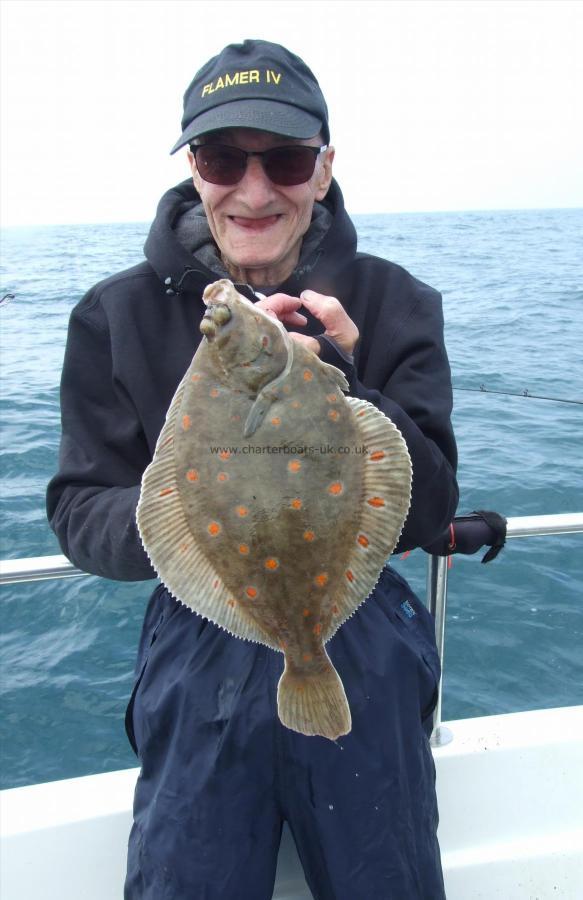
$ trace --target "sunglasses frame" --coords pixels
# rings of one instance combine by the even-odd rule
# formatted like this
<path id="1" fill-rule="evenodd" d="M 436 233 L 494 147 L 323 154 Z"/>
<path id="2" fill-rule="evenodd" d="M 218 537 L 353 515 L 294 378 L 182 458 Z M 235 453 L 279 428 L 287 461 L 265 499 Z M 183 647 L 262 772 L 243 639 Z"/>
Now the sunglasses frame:
<path id="1" fill-rule="evenodd" d="M 217 143 L 192 144 L 188 147 L 195 158 L 198 172 L 203 180 L 209 183 L 225 187 L 232 187 L 242 181 L 247 171 L 249 157 L 255 156 L 260 157 L 263 170 L 266 176 L 272 183 L 282 187 L 289 187 L 307 183 L 313 174 L 318 156 L 328 149 L 329 144 L 316 147 L 305 145 L 292 144 L 273 147 L 263 151 L 247 151 L 232 145 Z M 306 179 L 289 184 L 276 182 L 266 171 L 264 159 L 268 157 L 275 152 L 290 149 L 310 150 L 314 155 L 314 166 Z M 225 148 L 243 155 L 245 159 L 245 166 L 240 177 L 234 181 L 225 183 L 209 181 L 204 175 L 198 163 L 196 152 L 209 147 Z"/>

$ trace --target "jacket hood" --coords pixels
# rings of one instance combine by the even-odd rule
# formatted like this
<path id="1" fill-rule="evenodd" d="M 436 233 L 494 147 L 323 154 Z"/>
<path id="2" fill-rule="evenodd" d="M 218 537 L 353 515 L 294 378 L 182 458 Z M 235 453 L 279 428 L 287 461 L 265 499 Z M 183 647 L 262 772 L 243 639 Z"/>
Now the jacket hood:
<path id="1" fill-rule="evenodd" d="M 170 295 L 190 291 L 201 292 L 207 284 L 221 277 L 228 277 L 212 238 L 200 198 L 190 178 L 169 190 L 162 196 L 144 248 L 145 256 Z M 334 273 L 337 279 L 339 265 L 350 262 L 355 257 L 357 240 L 354 226 L 345 210 L 342 194 L 337 182 L 333 180 L 325 200 L 315 204 L 310 228 L 304 237 L 298 266 L 284 283 L 273 288 L 297 296 L 303 289 L 307 288 L 330 294 Z M 238 289 L 249 290 L 247 285 L 237 285 Z"/>

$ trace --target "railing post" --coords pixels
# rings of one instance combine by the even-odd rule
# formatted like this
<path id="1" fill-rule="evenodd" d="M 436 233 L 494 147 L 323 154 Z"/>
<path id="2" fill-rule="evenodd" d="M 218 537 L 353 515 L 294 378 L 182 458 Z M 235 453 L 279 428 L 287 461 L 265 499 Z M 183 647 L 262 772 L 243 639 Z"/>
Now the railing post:
<path id="1" fill-rule="evenodd" d="M 442 675 L 438 687 L 438 696 L 433 718 L 433 730 L 430 744 L 435 747 L 442 746 L 449 743 L 453 738 L 452 732 L 446 727 L 441 724 L 442 708 L 443 678 L 447 585 L 448 558 L 431 555 L 428 558 L 427 581 L 427 605 L 435 620 L 436 644 L 440 662 Z"/>

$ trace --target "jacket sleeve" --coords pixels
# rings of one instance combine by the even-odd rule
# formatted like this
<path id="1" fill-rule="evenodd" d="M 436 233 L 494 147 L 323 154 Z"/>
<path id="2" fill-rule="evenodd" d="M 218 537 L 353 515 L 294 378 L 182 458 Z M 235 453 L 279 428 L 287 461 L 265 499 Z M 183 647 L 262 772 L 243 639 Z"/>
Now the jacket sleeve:
<path id="1" fill-rule="evenodd" d="M 135 519 L 142 474 L 151 458 L 135 408 L 121 385 L 115 380 L 107 321 L 90 293 L 71 314 L 61 385 L 62 433 L 58 472 L 49 484 L 47 492 L 47 511 L 50 524 L 57 536 L 64 554 L 78 567 L 89 573 L 116 580 L 142 580 L 157 577 L 140 542 Z"/>
<path id="2" fill-rule="evenodd" d="M 351 395 L 371 402 L 393 421 L 407 443 L 413 470 L 411 507 L 396 552 L 402 552 L 427 545 L 444 531 L 454 518 L 459 496 L 456 478 L 457 450 L 451 422 L 452 400 L 451 375 L 443 338 L 443 319 L 440 297 L 433 292 L 431 302 L 421 298 L 392 340 L 393 347 L 385 349 L 385 354 L 394 355 L 390 375 L 381 390 L 368 387 L 359 379 L 356 367 L 332 347 L 324 349 L 321 358 L 343 370 L 349 382 Z"/>

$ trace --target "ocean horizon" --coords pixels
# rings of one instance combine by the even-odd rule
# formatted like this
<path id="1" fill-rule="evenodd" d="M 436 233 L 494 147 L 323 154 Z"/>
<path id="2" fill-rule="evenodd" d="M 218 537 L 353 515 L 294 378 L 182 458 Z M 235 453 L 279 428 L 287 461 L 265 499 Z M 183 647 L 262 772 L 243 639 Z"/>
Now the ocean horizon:
<path id="1" fill-rule="evenodd" d="M 583 414 L 583 270 L 579 238 L 583 232 L 583 208 L 439 211 L 354 214 L 360 249 L 390 259 L 442 292 L 454 394 L 454 423 L 459 449 L 460 514 L 488 508 L 509 516 L 583 512 L 581 457 Z M 155 582 L 124 584 L 88 577 L 2 587 L 1 701 L 2 788 L 128 767 L 136 764 L 123 732 L 123 715 L 131 687 L 136 649 L 144 609 Z M 86 291 L 98 281 L 140 261 L 149 222 L 3 226 L 0 296 L 15 295 L 0 307 L 0 408 L 2 415 L 0 523 L 0 557 L 4 559 L 57 554 L 61 551 L 45 520 L 44 491 L 56 468 L 60 428 L 59 383 L 69 314 Z M 480 565 L 481 555 L 454 558 L 450 573 L 445 657 L 443 715 L 448 719 L 581 703 L 583 676 L 582 535 L 512 540 L 492 564 Z M 423 599 L 427 556 L 419 549 L 406 558 L 391 561 Z"/>
<path id="2" fill-rule="evenodd" d="M 396 210 L 379 212 L 371 211 L 366 211 L 355 212 L 348 210 L 350 217 L 354 219 L 371 216 L 378 218 L 397 216 L 430 216 L 434 215 L 441 216 L 453 214 L 509 213 L 521 213 L 577 211 L 583 210 L 583 206 L 576 205 L 574 206 L 554 206 L 542 207 L 538 206 L 526 207 L 491 207 L 427 210 Z M 150 227 L 151 220 L 145 219 L 90 219 L 86 220 L 57 222 L 53 221 L 17 222 L 2 222 L 0 217 L 0 232 L 15 229 L 52 228 L 84 226 L 96 226 L 121 225 Z"/>

